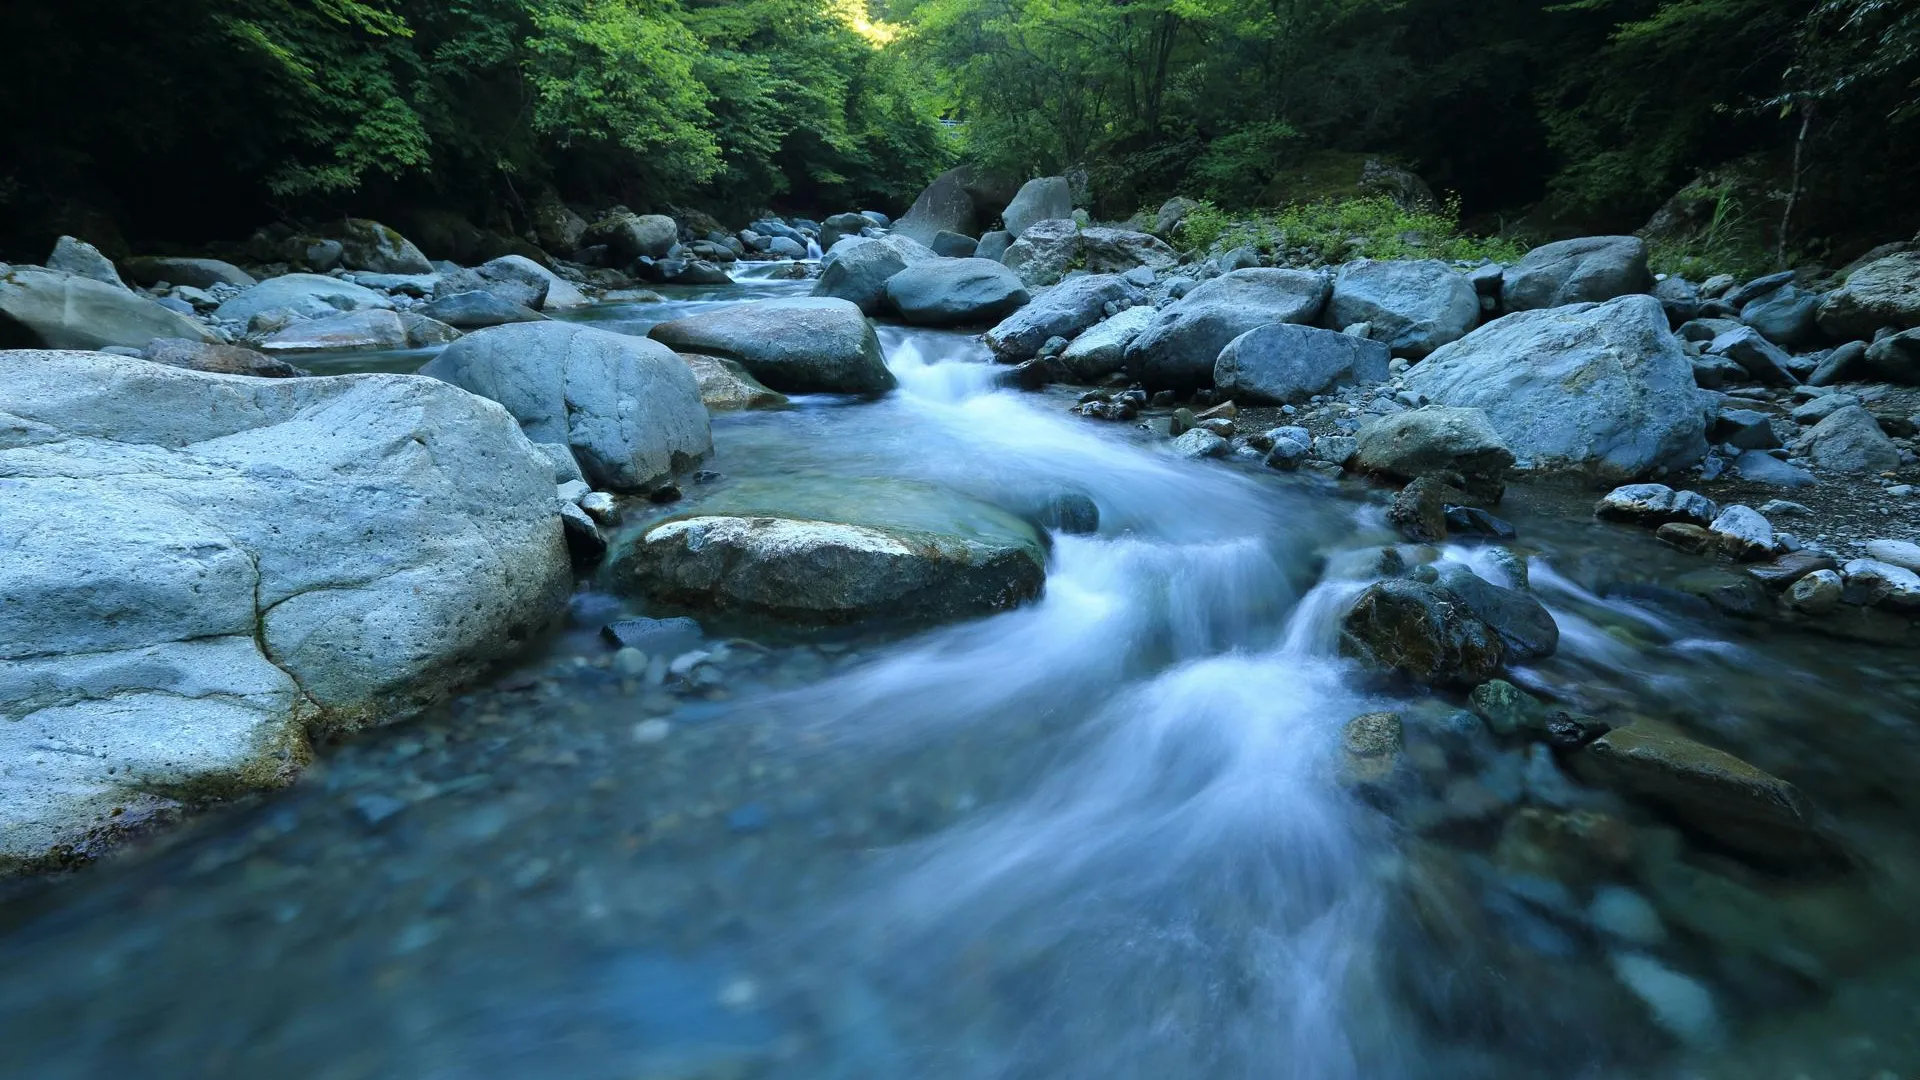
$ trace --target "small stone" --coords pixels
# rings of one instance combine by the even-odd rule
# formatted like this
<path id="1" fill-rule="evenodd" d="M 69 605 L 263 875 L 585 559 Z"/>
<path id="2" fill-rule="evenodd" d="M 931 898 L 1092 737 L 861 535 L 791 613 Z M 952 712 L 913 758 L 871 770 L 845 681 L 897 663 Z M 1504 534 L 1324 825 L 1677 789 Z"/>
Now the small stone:
<path id="1" fill-rule="evenodd" d="M 1771 524 L 1766 518 L 1750 507 L 1737 504 L 1725 509 L 1716 517 L 1708 528 L 1721 550 L 1736 559 L 1750 560 L 1768 557 L 1780 549 Z"/>
<path id="2" fill-rule="evenodd" d="M 1760 512 L 1769 518 L 1777 516 L 1812 516 L 1813 512 L 1810 508 L 1800 503 L 1785 500 L 1773 499 L 1763 504 L 1760 508 Z"/>
<path id="3" fill-rule="evenodd" d="M 1701 526 L 1682 522 L 1674 522 L 1660 526 L 1655 533 L 1656 539 L 1679 550 L 1696 554 L 1706 551 L 1714 542 L 1714 535 Z"/>
<path id="4" fill-rule="evenodd" d="M 629 646 L 624 646 L 617 650 L 613 659 L 613 669 L 621 675 L 637 678 L 644 677 L 649 661 L 648 656 L 639 649 Z"/>
<path id="5" fill-rule="evenodd" d="M 1447 505 L 1444 509 L 1445 520 L 1450 533 L 1458 535 L 1481 536 L 1504 540 L 1516 538 L 1518 532 L 1511 524 L 1481 508 L 1464 505 Z"/>
<path id="6" fill-rule="evenodd" d="M 1358 440 L 1351 436 L 1334 435 L 1317 437 L 1313 440 L 1310 454 L 1313 459 L 1337 465 L 1344 466 L 1353 458 L 1358 448 Z"/>
<path id="7" fill-rule="evenodd" d="M 1624 521 L 1653 527 L 1672 522 L 1683 522 L 1706 526 L 1718 516 L 1719 510 L 1713 501 L 1693 491 L 1677 491 L 1665 485 L 1648 483 L 1627 485 L 1613 489 L 1596 504 L 1594 514 L 1602 519 Z"/>
<path id="8" fill-rule="evenodd" d="M 619 514 L 614 497 L 608 492 L 590 492 L 578 500 L 577 505 L 598 524 L 611 527 L 619 522 Z"/>
<path id="9" fill-rule="evenodd" d="M 606 554 L 608 543 L 598 526 L 579 506 L 571 502 L 561 502 L 559 511 L 569 552 L 576 564 L 584 566 L 596 562 Z"/>
<path id="10" fill-rule="evenodd" d="M 1231 448 L 1227 440 L 1214 432 L 1201 428 L 1195 428 L 1184 433 L 1174 440 L 1173 449 L 1177 455 L 1190 459 L 1221 457 L 1225 456 Z"/>
<path id="11" fill-rule="evenodd" d="M 635 741 L 642 744 L 654 744 L 665 740 L 671 734 L 671 723 L 660 717 L 637 722 L 632 729 L 632 734 Z"/>
<path id="12" fill-rule="evenodd" d="M 1547 714 L 1544 721 L 1544 731 L 1547 741 L 1556 747 L 1567 750 L 1579 748 L 1604 735 L 1611 729 L 1611 725 L 1594 717 L 1562 711 L 1554 711 Z"/>
<path id="13" fill-rule="evenodd" d="M 1788 604 L 1796 610 L 1812 615 L 1826 614 L 1836 610 L 1842 601 L 1844 590 L 1844 582 L 1837 570 L 1823 569 L 1805 575 L 1788 588 L 1786 596 Z"/>
<path id="14" fill-rule="evenodd" d="M 1475 687 L 1469 695 L 1469 705 L 1472 712 L 1481 719 L 1495 735 L 1507 736 L 1538 725 L 1544 709 L 1537 700 L 1504 680 L 1494 679 Z"/>
<path id="15" fill-rule="evenodd" d="M 1343 732 L 1344 776 L 1349 782 L 1364 784 L 1378 784 L 1388 779 L 1396 769 L 1403 744 L 1403 726 L 1399 716 L 1391 712 L 1375 712 L 1356 717 L 1347 724 Z"/>
<path id="16" fill-rule="evenodd" d="M 1865 550 L 1870 558 L 1915 572 L 1920 572 L 1920 544 L 1895 539 L 1878 539 L 1866 543 Z"/>
<path id="17" fill-rule="evenodd" d="M 704 650 L 692 650 L 675 657 L 668 666 L 668 670 L 671 675 L 678 677 L 685 678 L 698 666 L 709 661 L 713 654 Z"/>
<path id="18" fill-rule="evenodd" d="M 1837 569 L 1838 563 L 1829 555 L 1816 552 L 1790 552 L 1767 563 L 1749 567 L 1746 572 L 1757 580 L 1775 589 L 1786 589 L 1801 578 L 1815 571 Z"/>
<path id="19" fill-rule="evenodd" d="M 1792 420 L 1805 425 L 1813 425 L 1842 408 L 1861 404 L 1860 399 L 1852 394 L 1833 392 L 1814 398 L 1794 408 L 1790 414 Z"/>
<path id="20" fill-rule="evenodd" d="M 1903 567 L 1872 559 L 1856 559 L 1846 563 L 1843 571 L 1845 579 L 1844 600 L 1849 603 L 1908 611 L 1920 610 L 1920 575 Z"/>
<path id="21" fill-rule="evenodd" d="M 1396 495 L 1387 513 L 1388 520 L 1406 539 L 1419 543 L 1439 543 L 1448 537 L 1447 505 L 1462 503 L 1466 498 L 1464 493 L 1431 476 L 1423 476 L 1410 483 Z"/>

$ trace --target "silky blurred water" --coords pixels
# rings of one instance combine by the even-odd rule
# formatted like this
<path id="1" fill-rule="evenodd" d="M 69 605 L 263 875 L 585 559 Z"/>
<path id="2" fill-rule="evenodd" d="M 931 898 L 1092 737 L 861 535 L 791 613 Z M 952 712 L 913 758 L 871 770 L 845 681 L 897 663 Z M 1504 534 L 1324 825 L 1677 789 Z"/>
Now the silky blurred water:
<path id="1" fill-rule="evenodd" d="M 1802 1023 L 1809 1053 L 1874 1025 L 1878 1068 L 1900 1052 L 1885 1017 L 1862 1006 L 1822 1026 L 1837 990 L 1870 986 L 1910 951 L 1901 911 L 1911 892 L 1917 667 L 1909 655 L 1731 627 L 1661 591 L 1613 587 L 1655 581 L 1678 558 L 1521 490 L 1510 503 L 1532 587 L 1560 623 L 1561 654 L 1513 677 L 1570 699 L 1658 714 L 1796 780 L 1874 854 L 1856 877 L 1807 885 L 1739 878 L 1781 916 L 1747 948 L 1685 926 L 1651 953 L 1711 994 L 1717 1041 L 1676 1039 L 1615 976 L 1625 954 L 1581 920 L 1587 884 L 1525 881 L 1488 863 L 1491 822 L 1416 826 L 1340 780 L 1342 729 L 1358 713 L 1401 709 L 1419 767 L 1497 791 L 1511 777 L 1517 806 L 1622 815 L 1652 850 L 1670 831 L 1463 726 L 1457 701 L 1386 695 L 1334 656 L 1335 621 L 1364 582 L 1324 576 L 1329 554 L 1389 542 L 1374 496 L 1337 480 L 1173 457 L 1164 438 L 1068 415 L 1071 398 L 1006 390 L 974 336 L 887 327 L 880 334 L 901 389 L 877 401 L 801 397 L 787 410 L 716 417 L 714 476 L 666 514 L 750 485 L 832 496 L 878 481 L 920 483 L 1028 514 L 1066 492 L 1090 498 L 1101 514 L 1096 534 L 1052 536 L 1045 595 L 1024 608 L 951 626 L 806 632 L 736 623 L 709 627 L 715 677 L 696 686 L 620 673 L 595 631 L 612 616 L 650 612 L 584 581 L 571 624 L 537 653 L 439 712 L 335 746 L 294 788 L 222 810 L 0 907 L 0 1075 L 28 1077 L 595 1078 L 1384 1078 L 1657 1075 L 1727 1067 L 1755 1076 L 1791 1055 L 1750 1050 Z M 712 304 L 805 290 L 807 282 L 758 282 L 588 309 L 577 318 L 625 334 Z M 1511 585 L 1512 564 L 1463 545 L 1432 553 Z"/>

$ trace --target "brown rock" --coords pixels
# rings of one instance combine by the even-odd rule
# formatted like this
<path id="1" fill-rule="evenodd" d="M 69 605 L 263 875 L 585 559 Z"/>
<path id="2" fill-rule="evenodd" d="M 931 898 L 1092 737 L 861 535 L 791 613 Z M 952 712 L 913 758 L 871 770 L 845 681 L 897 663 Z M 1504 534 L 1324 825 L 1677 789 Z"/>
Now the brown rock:
<path id="1" fill-rule="evenodd" d="M 1703 553 L 1714 544 L 1714 536 L 1705 528 L 1694 524 L 1674 522 L 1660 526 L 1655 535 L 1657 539 L 1677 549 L 1691 553 Z"/>
<path id="2" fill-rule="evenodd" d="M 1817 832 L 1810 803 L 1795 786 L 1728 753 L 1706 746 L 1672 730 L 1643 723 L 1610 732 L 1592 743 L 1573 759 L 1578 772 L 1589 780 L 1623 790 L 1663 805 L 1695 830 L 1732 849 L 1774 863 L 1800 862 L 1820 853 L 1825 846 Z"/>
<path id="3" fill-rule="evenodd" d="M 1420 683 L 1471 686 L 1484 682 L 1498 670 L 1505 651 L 1497 632 L 1456 597 L 1442 589 L 1412 580 L 1396 579 L 1373 584 L 1363 593 L 1341 621 L 1340 652 L 1377 670 L 1396 673 Z"/>
<path id="4" fill-rule="evenodd" d="M 1746 573 L 1762 583 L 1778 590 L 1786 589 L 1807 575 L 1820 570 L 1837 570 L 1839 563 L 1830 555 L 1805 552 L 1790 552 L 1766 563 L 1746 568 Z"/>
<path id="5" fill-rule="evenodd" d="M 164 337 L 150 342 L 141 354 L 144 359 L 180 368 L 211 373 L 265 377 L 292 377 L 304 375 L 304 371 L 287 362 L 244 347 Z"/>
<path id="6" fill-rule="evenodd" d="M 1445 508 L 1448 504 L 1462 504 L 1468 502 L 1468 496 L 1434 476 L 1423 476 L 1408 484 L 1395 498 L 1388 511 L 1388 520 L 1408 539 L 1417 543 L 1439 543 L 1448 537 L 1448 529 Z"/>

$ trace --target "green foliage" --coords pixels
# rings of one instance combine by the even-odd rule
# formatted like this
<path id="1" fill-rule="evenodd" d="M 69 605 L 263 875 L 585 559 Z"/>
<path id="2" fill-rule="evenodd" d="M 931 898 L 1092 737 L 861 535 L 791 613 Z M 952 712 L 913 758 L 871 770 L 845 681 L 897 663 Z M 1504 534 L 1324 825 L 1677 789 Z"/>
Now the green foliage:
<path id="1" fill-rule="evenodd" d="M 395 176 L 429 162 L 431 138 L 404 96 L 396 72 L 410 30 L 404 19 L 383 4 L 352 0 L 321 0 L 312 4 L 288 0 L 242 0 L 211 14 L 211 22 L 236 53 L 235 60 L 259 73 L 261 92 L 277 106 L 276 140 L 284 151 L 264 180 L 269 190 L 282 196 L 350 189 L 369 171 Z"/>
<path id="2" fill-rule="evenodd" d="M 1248 205 L 1259 199 L 1267 189 L 1276 166 L 1295 154 L 1304 139 L 1298 130 L 1283 121 L 1268 121 L 1254 124 L 1214 140 L 1193 164 L 1192 177 L 1209 198 L 1235 205 Z"/>
<path id="3" fill-rule="evenodd" d="M 20 216 L 51 220 L 75 190 L 95 201 L 181 215 L 186 201 L 220 194 L 257 222 L 268 205 L 324 213 L 386 204 L 465 203 L 498 227 L 524 229 L 531 197 L 553 185 L 577 200 L 758 209 L 779 197 L 834 210 L 856 203 L 902 204 L 953 156 L 918 74 L 881 43 L 893 32 L 853 0 L 68 0 L 60 5 L 28 5 L 0 46 L 0 62 L 21 85 L 62 86 L 62 94 L 0 96 L 0 188 L 20 190 Z"/>
<path id="4" fill-rule="evenodd" d="M 1578 0 L 1545 6 L 1525 0 L 1120 0 L 893 0 L 915 54 L 952 116 L 966 122 L 969 155 L 1014 177 L 1087 166 L 1099 211 L 1110 216 L 1179 192 L 1242 208 L 1296 198 L 1279 175 L 1316 152 L 1380 154 L 1409 162 L 1422 176 L 1460 192 L 1474 214 L 1511 210 L 1552 197 L 1540 220 L 1550 229 L 1635 230 L 1668 195 L 1703 171 L 1757 155 L 1774 178 L 1781 206 L 1749 208 L 1778 232 L 1788 191 L 1802 192 L 1795 213 L 1834 228 L 1855 217 L 1861 227 L 1904 233 L 1920 223 L 1920 209 L 1902 191 L 1920 153 L 1908 126 L 1920 117 L 1920 5 L 1913 0 Z"/>
<path id="5" fill-rule="evenodd" d="M 1362 257 L 1381 259 L 1436 258 L 1451 261 L 1512 261 L 1524 254 L 1525 246 L 1510 238 L 1473 236 L 1460 228 L 1458 203 L 1453 201 L 1433 210 L 1407 210 L 1384 196 L 1301 203 L 1276 210 L 1251 214 L 1233 214 L 1207 201 L 1189 213 L 1178 230 L 1182 245 L 1200 251 L 1224 251 L 1247 245 L 1294 265 L 1331 265 Z"/>
<path id="6" fill-rule="evenodd" d="M 708 129 L 707 88 L 694 78 L 702 44 L 666 4 L 642 0 L 569 0 L 529 8 L 532 33 L 523 43 L 523 64 L 533 93 L 532 126 L 563 149 L 584 142 L 626 151 L 624 158 L 642 171 L 649 186 L 669 190 L 703 182 L 720 170 L 720 147 Z"/>
<path id="7" fill-rule="evenodd" d="M 1675 274 L 1697 281 L 1724 272 L 1746 280 L 1777 269 L 1773 253 L 1766 244 L 1766 225 L 1751 209 L 1752 194 L 1729 179 L 1689 184 L 1670 201 L 1690 222 L 1665 234 L 1649 236 L 1649 263 L 1654 272 Z"/>

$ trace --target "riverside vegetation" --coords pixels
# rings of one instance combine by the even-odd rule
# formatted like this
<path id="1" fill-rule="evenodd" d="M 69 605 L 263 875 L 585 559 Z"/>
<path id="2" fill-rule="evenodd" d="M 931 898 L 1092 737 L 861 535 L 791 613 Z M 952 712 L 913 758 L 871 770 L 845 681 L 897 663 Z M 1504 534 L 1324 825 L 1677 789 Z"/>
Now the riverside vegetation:
<path id="1" fill-rule="evenodd" d="M 1920 250 L 1891 172 L 1836 178 L 1833 143 L 1871 131 L 1892 170 L 1911 99 L 1913 14 L 1902 6 L 1576 5 L 1535 13 L 1129 4 L 419 3 L 133 7 L 97 34 L 130 81 L 90 83 L 13 128 L 0 297 L 0 1072 L 30 1076 L 864 1077 L 1884 1077 L 1919 1072 L 1914 772 L 1920 676 Z M 1607 79 L 1669 62 L 1707 31 L 1766 47 L 1651 106 Z M 72 61 L 86 4 L 38 13 L 40 72 Z M 174 96 L 116 97 L 195 58 L 207 83 Z M 1442 166 L 1448 109 L 1470 108 L 1485 135 Z M 1529 56 L 1525 96 L 1481 85 L 1494 56 Z"/>

